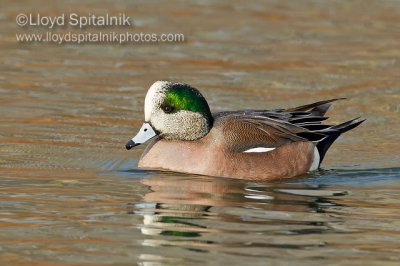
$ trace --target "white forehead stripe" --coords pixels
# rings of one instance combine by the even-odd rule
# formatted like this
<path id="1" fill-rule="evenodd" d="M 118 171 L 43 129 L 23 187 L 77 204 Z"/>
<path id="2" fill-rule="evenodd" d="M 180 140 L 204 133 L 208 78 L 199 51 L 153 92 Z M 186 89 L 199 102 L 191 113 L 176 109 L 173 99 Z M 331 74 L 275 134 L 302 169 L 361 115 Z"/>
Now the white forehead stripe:
<path id="1" fill-rule="evenodd" d="M 248 153 L 255 153 L 268 152 L 273 150 L 276 148 L 268 148 L 262 147 L 258 147 L 256 148 L 252 148 L 245 151 L 243 152 Z"/>
<path id="2" fill-rule="evenodd" d="M 163 81 L 156 81 L 149 89 L 146 95 L 145 100 L 144 107 L 145 117 L 145 121 L 149 122 L 152 111 L 153 105 L 153 100 L 155 97 L 156 93 L 162 90 L 162 88 L 167 86 L 171 82 Z"/>

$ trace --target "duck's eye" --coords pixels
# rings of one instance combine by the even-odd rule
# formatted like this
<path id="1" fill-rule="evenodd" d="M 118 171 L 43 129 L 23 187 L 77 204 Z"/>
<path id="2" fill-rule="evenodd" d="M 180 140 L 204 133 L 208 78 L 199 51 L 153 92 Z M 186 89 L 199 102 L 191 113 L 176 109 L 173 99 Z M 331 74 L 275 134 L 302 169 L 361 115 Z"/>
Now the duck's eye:
<path id="1" fill-rule="evenodd" d="M 169 113 L 173 112 L 174 108 L 173 107 L 169 105 L 166 105 L 162 107 L 162 109 L 165 113 Z"/>

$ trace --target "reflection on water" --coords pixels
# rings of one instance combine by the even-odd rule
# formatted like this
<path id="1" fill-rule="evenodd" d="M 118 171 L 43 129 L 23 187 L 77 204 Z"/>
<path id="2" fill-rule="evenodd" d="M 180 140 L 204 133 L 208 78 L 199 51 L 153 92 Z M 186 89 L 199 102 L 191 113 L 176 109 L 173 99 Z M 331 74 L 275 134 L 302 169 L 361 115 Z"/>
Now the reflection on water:
<path id="1" fill-rule="evenodd" d="M 334 260 L 340 254 L 342 260 L 354 259 L 367 261 L 371 258 L 386 260 L 389 254 L 394 260 L 399 258 L 394 251 L 397 250 L 400 238 L 397 227 L 400 223 L 390 220 L 399 218 L 398 214 L 370 215 L 368 213 L 379 213 L 379 207 L 390 208 L 390 197 L 377 205 L 373 204 L 362 207 L 369 200 L 354 202 L 350 194 L 362 194 L 368 192 L 368 188 L 361 189 L 350 188 L 354 191 L 333 190 L 328 186 L 319 184 L 309 185 L 300 182 L 292 184 L 253 182 L 210 178 L 195 176 L 179 176 L 159 174 L 141 181 L 149 187 L 149 192 L 144 195 L 141 203 L 131 203 L 128 214 L 143 216 L 143 221 L 139 227 L 143 236 L 142 245 L 155 248 L 164 248 L 172 250 L 177 247 L 193 254 L 189 259 L 199 262 L 211 259 L 226 263 L 228 261 L 234 263 L 252 256 L 255 263 L 270 262 L 277 262 L 287 255 L 291 256 L 289 261 L 303 260 L 307 261 L 317 257 Z M 379 237 L 385 230 L 391 231 L 392 235 L 390 240 Z M 388 250 L 378 256 L 374 250 L 380 247 Z M 378 223 L 386 226 L 383 232 L 375 231 Z M 370 197 L 384 197 L 384 193 L 377 192 L 376 194 L 370 193 Z M 143 261 L 151 261 L 151 257 L 142 257 Z M 353 215 L 358 212 L 365 214 L 361 217 Z M 371 238 L 376 239 L 374 244 L 368 244 Z M 363 208 L 369 208 L 367 214 Z M 388 227 L 387 222 L 394 222 Z M 398 176 L 400 170 L 395 170 Z M 213 257 L 218 252 L 218 258 Z M 374 232 L 367 232 L 374 228 Z"/>
<path id="2" fill-rule="evenodd" d="M 0 265 L 111 265 L 203 265 L 207 262 L 216 265 L 311 265 L 332 264 L 397 265 L 400 258 L 400 194 L 400 144 L 398 140 L 400 129 L 400 93 L 399 2 L 387 0 L 341 1 L 245 1 L 232 3 L 228 1 L 199 1 L 188 4 L 177 0 L 166 6 L 154 1 L 77 2 L 71 7 L 47 0 L 21 2 L 4 0 L 0 12 L 0 169 Z M 363 125 L 342 136 L 330 149 L 320 172 L 296 179 L 270 183 L 213 178 L 136 169 L 143 146 L 126 152 L 124 145 L 142 124 L 144 96 L 149 85 L 160 79 L 187 82 L 200 89 L 208 100 L 213 111 L 247 108 L 268 108 L 291 107 L 329 98 L 348 97 L 334 105 L 328 114 L 333 124 L 360 115 L 368 119 Z M 35 30 L 28 27 L 20 28 L 15 25 L 15 15 L 27 11 L 50 15 L 72 12 L 99 14 L 124 12 L 133 18 L 136 32 L 183 32 L 187 40 L 184 44 L 152 45 L 79 45 L 15 44 L 15 34 Z"/>
<path id="3" fill-rule="evenodd" d="M 260 182 L 169 173 L 124 170 L 128 165 L 111 170 L 104 170 L 100 173 L 94 174 L 87 170 L 51 171 L 44 170 L 3 175 L 0 189 L 1 209 L 0 213 L 1 261 L 13 265 L 30 265 L 33 261 L 40 264 L 61 265 L 92 263 L 99 265 L 111 262 L 125 264 L 140 262 L 146 265 L 175 265 L 202 264 L 206 262 L 244 264 L 251 260 L 255 265 L 274 264 L 279 262 L 309 264 L 324 261 L 338 262 L 355 261 L 368 264 L 372 261 L 377 263 L 394 264 L 399 260 L 400 226 L 400 216 L 398 212 L 400 184 L 400 168 L 350 171 L 346 170 L 331 170 L 288 182 Z"/>

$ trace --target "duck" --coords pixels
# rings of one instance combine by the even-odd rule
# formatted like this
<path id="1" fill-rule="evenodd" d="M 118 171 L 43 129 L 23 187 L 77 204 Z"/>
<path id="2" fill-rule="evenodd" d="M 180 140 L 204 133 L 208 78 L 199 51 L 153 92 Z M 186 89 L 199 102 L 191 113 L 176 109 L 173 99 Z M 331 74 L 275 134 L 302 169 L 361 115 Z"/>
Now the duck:
<path id="1" fill-rule="evenodd" d="M 149 142 L 138 162 L 138 168 L 167 171 L 210 176 L 254 180 L 273 180 L 297 177 L 319 169 L 327 151 L 335 140 L 343 133 L 356 127 L 366 120 L 360 117 L 335 125 L 321 123 L 326 119 L 325 114 L 333 102 L 345 98 L 338 98 L 320 101 L 305 105 L 286 109 L 259 110 L 255 109 L 211 113 L 210 108 L 205 98 L 199 90 L 187 84 L 167 81 L 157 81 L 149 88 L 144 101 L 144 122 L 139 131 L 125 146 L 127 150 L 144 143 Z"/>

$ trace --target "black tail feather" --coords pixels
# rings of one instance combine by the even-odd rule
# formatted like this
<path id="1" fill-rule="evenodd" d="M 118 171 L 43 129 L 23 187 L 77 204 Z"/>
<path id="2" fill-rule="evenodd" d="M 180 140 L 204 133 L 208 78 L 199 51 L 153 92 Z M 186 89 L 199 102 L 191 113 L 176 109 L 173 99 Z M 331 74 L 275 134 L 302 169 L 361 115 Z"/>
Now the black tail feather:
<path id="1" fill-rule="evenodd" d="M 345 99 L 347 98 L 336 98 L 334 99 L 333 99 L 322 101 L 317 102 L 310 104 L 305 105 L 287 109 L 284 111 L 289 112 L 309 112 L 313 115 L 322 116 L 324 116 L 327 111 L 331 105 L 332 102 L 339 100 Z"/>
<path id="2" fill-rule="evenodd" d="M 366 120 L 359 117 L 349 121 L 331 127 L 327 129 L 321 130 L 320 132 L 326 135 L 326 137 L 317 143 L 316 148 L 317 147 L 320 157 L 320 165 L 323 160 L 326 153 L 329 148 L 338 137 L 343 133 L 356 127 Z"/>
<path id="3" fill-rule="evenodd" d="M 360 117 L 353 119 L 349 121 L 345 122 L 344 123 L 333 126 L 332 129 L 339 130 L 341 134 L 342 133 L 346 132 L 356 127 L 366 120 L 367 119 L 363 119 Z"/>

